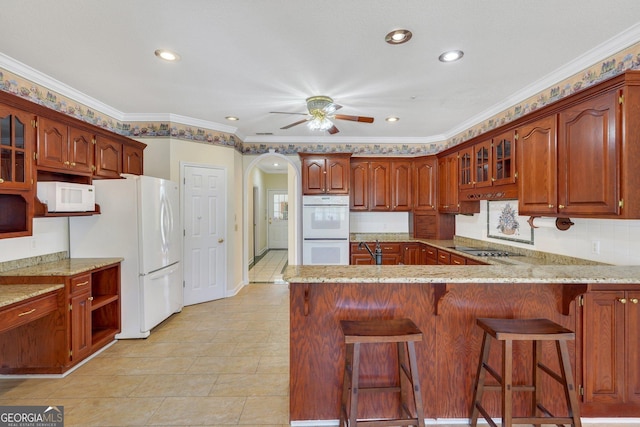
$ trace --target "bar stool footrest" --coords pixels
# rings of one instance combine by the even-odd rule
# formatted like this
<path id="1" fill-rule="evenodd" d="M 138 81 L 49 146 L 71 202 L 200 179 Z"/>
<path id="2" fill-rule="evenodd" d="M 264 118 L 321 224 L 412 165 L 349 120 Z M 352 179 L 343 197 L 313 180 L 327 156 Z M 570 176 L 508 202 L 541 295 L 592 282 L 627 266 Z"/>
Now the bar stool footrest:
<path id="1" fill-rule="evenodd" d="M 351 427 L 365 427 L 363 426 L 372 427 L 386 427 L 409 426 L 414 426 L 418 425 L 418 419 L 414 418 L 412 419 L 402 419 L 380 420 L 361 420 L 356 421 L 356 425 Z"/>

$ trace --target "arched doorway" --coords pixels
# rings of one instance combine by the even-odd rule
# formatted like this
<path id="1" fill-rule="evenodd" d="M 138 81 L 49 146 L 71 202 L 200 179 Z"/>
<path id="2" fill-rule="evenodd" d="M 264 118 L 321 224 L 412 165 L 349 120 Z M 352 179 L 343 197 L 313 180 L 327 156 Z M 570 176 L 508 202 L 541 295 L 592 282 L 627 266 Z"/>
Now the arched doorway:
<path id="1" fill-rule="evenodd" d="M 246 167 L 243 178 L 243 199 L 244 203 L 243 218 L 243 284 L 249 284 L 249 266 L 259 250 L 259 244 L 257 239 L 265 235 L 265 230 L 268 221 L 266 204 L 257 208 L 254 199 L 259 198 L 266 199 L 266 185 L 256 185 L 256 175 L 269 175 L 268 164 L 277 163 L 286 166 L 288 202 L 288 264 L 300 264 L 301 256 L 301 175 L 299 167 L 292 158 L 272 151 L 256 157 Z"/>

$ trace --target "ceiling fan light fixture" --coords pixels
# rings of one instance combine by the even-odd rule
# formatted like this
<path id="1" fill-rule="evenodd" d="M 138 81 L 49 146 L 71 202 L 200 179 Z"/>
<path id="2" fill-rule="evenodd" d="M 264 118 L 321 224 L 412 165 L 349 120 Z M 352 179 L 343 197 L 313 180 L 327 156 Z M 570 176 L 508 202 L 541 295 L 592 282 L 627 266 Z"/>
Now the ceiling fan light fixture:
<path id="1" fill-rule="evenodd" d="M 327 131 L 333 127 L 333 122 L 325 117 L 314 117 L 312 120 L 308 121 L 307 126 L 311 130 Z"/>
<path id="2" fill-rule="evenodd" d="M 412 32 L 408 30 L 404 29 L 399 29 L 389 32 L 385 37 L 385 41 L 390 44 L 395 45 L 402 44 L 408 42 L 412 37 Z"/>
<path id="3" fill-rule="evenodd" d="M 460 50 L 454 50 L 450 51 L 447 51 L 443 53 L 439 56 L 439 60 L 442 62 L 453 62 L 458 60 L 462 58 L 464 54 L 464 52 Z"/>

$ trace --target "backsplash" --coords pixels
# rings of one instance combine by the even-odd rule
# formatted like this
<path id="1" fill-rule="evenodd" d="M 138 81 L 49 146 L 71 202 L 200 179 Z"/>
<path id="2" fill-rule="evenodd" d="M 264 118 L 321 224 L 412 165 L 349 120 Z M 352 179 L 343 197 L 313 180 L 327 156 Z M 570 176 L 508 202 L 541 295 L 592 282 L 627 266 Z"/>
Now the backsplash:
<path id="1" fill-rule="evenodd" d="M 540 228 L 534 229 L 533 245 L 491 238 L 487 236 L 487 202 L 481 202 L 481 212 L 472 216 L 462 215 L 456 215 L 456 236 L 466 237 L 513 247 L 545 252 L 595 261 L 601 263 L 620 265 L 640 265 L 640 220 L 587 219 L 571 218 L 574 225 L 564 232 L 553 228 Z"/>

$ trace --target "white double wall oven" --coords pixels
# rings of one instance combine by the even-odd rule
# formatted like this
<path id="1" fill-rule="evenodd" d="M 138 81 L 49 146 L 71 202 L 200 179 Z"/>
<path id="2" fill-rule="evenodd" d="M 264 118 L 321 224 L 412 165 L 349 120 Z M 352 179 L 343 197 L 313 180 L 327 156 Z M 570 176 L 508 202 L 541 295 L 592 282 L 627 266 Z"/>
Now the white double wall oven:
<path id="1" fill-rule="evenodd" d="M 303 200 L 303 265 L 349 265 L 349 195 L 304 195 Z"/>

